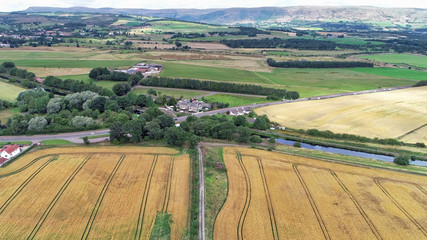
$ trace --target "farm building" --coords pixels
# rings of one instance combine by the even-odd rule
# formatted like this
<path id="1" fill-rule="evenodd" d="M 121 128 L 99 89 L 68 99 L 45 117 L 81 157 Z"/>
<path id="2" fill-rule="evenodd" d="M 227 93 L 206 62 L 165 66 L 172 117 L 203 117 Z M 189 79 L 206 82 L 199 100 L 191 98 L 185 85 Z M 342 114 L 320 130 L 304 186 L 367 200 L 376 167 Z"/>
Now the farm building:
<path id="1" fill-rule="evenodd" d="M 7 145 L 3 146 L 0 150 L 0 166 L 1 166 L 11 158 L 17 155 L 21 152 L 21 148 L 17 145 L 16 144 L 14 145 Z"/>

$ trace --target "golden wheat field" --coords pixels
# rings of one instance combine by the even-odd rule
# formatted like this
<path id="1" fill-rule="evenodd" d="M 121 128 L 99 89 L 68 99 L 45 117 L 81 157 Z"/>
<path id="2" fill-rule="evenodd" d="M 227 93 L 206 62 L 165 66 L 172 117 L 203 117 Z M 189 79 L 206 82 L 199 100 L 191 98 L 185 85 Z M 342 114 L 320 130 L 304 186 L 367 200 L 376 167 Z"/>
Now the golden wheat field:
<path id="1" fill-rule="evenodd" d="M 190 205 L 190 164 L 188 155 L 182 154 L 171 148 L 113 147 L 90 148 L 78 147 L 46 149 L 27 154 L 4 168 L 0 168 L 0 239 L 149 239 L 158 211 L 166 212 L 172 215 L 171 239 L 181 239 L 187 230 Z"/>
<path id="2" fill-rule="evenodd" d="M 255 109 L 256 114 L 266 114 L 271 120 L 279 123 L 284 126 L 299 129 L 310 129 L 329 130 L 338 133 L 354 134 L 373 138 L 377 137 L 382 138 L 397 138 L 406 134 L 422 126 L 427 123 L 427 87 L 418 87 L 399 90 L 368 94 L 348 96 L 321 100 L 299 102 L 282 104 Z M 427 140 L 423 134 L 414 133 L 406 138 L 409 142 L 422 142 L 427 143 Z"/>
<path id="3" fill-rule="evenodd" d="M 216 219 L 214 227 L 214 239 L 427 239 L 427 176 L 417 175 L 378 169 L 359 167 L 255 149 L 227 147 L 223 152 L 229 181 L 227 199 Z"/>

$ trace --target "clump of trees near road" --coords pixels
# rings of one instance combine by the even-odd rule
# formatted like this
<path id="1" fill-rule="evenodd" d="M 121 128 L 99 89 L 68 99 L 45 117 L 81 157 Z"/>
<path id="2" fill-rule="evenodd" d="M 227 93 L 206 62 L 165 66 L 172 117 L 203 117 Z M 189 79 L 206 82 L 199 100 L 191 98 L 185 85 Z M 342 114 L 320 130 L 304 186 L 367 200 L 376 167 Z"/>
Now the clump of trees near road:
<path id="1" fill-rule="evenodd" d="M 249 84 L 242 84 L 226 82 L 207 81 L 195 79 L 169 78 L 167 77 L 148 77 L 141 80 L 139 85 L 148 86 L 191 89 L 211 91 L 225 92 L 236 93 L 249 94 L 256 95 L 277 96 L 281 98 L 291 99 L 295 99 L 299 97 L 298 93 L 294 91 L 288 91 L 285 89 L 281 89 L 265 87 L 259 85 Z"/>
<path id="2" fill-rule="evenodd" d="M 134 143 L 141 142 L 145 140 L 157 140 L 164 139 L 169 145 L 181 146 L 185 145 L 194 146 L 203 138 L 210 138 L 226 140 L 232 140 L 243 143 L 252 142 L 257 143 L 261 140 L 259 136 L 254 137 L 247 121 L 245 116 L 240 116 L 230 119 L 225 116 L 207 116 L 200 118 L 193 116 L 189 116 L 185 121 L 181 123 L 179 127 L 175 127 L 173 119 L 157 109 L 153 109 L 141 115 L 139 119 L 134 119 L 123 122 L 114 122 L 110 128 L 110 141 L 116 144 L 123 143 Z M 259 116 L 255 122 L 259 122 L 258 124 L 254 124 L 253 128 L 260 129 L 265 129 L 269 127 L 270 122 L 266 116 Z"/>
<path id="3" fill-rule="evenodd" d="M 289 68 L 342 68 L 363 67 L 373 67 L 373 63 L 364 62 L 358 61 L 284 61 L 278 62 L 271 58 L 267 58 L 267 64 L 272 67 Z"/>

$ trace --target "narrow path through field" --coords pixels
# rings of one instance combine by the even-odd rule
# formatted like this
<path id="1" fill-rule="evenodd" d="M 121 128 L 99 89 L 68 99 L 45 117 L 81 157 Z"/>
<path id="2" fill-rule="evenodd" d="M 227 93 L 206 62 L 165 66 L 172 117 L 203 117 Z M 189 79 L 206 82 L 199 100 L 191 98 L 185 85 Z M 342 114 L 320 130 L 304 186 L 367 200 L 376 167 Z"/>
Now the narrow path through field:
<path id="1" fill-rule="evenodd" d="M 280 85 L 274 82 L 268 78 L 259 74 L 258 72 L 254 72 L 255 74 L 261 78 L 262 78 L 266 80 L 274 85 Z"/>

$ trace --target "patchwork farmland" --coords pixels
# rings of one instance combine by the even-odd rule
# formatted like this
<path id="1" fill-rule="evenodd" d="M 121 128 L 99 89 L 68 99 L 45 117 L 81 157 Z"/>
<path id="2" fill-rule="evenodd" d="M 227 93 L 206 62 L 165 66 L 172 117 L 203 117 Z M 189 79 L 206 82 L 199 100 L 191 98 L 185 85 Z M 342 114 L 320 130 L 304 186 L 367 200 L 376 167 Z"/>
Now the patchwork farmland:
<path id="1" fill-rule="evenodd" d="M 356 238 L 361 239 L 425 239 L 427 235 L 427 177 L 423 176 L 340 164 L 302 157 L 252 149 L 227 147 L 223 149 L 228 178 L 228 195 L 226 201 L 216 219 L 214 227 L 214 239 L 352 239 Z"/>
<path id="2" fill-rule="evenodd" d="M 180 239 L 185 233 L 188 225 L 190 189 L 190 164 L 188 155 L 179 153 L 169 148 L 109 147 L 85 148 L 76 147 L 72 148 L 54 148 L 37 151 L 26 155 L 0 170 L 0 234 L 3 239 L 77 239 L 149 239 L 158 212 L 172 214 L 171 235 L 172 239 Z"/>

